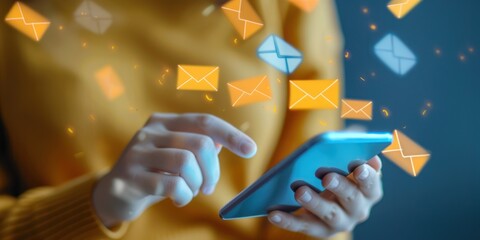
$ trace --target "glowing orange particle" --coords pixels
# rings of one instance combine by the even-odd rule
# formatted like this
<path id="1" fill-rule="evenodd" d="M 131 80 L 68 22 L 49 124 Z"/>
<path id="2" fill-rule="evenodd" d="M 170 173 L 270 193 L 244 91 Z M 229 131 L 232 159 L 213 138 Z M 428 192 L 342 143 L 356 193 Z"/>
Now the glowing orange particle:
<path id="1" fill-rule="evenodd" d="M 75 130 L 71 127 L 67 127 L 66 131 L 67 133 L 67 135 L 72 136 L 74 136 L 75 132 Z"/>

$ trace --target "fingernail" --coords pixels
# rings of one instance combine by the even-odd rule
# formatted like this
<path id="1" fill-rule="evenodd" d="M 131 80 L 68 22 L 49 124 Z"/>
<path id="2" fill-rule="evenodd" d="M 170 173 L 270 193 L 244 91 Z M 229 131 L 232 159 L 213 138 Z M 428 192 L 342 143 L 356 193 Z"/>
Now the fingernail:
<path id="1" fill-rule="evenodd" d="M 203 190 L 203 193 L 207 195 L 211 195 L 214 191 L 215 188 L 212 186 L 207 186 L 209 187 L 205 187 Z"/>
<path id="2" fill-rule="evenodd" d="M 364 180 L 369 176 L 369 172 L 367 167 L 364 165 L 363 164 L 362 169 L 361 173 L 358 175 L 358 179 L 363 180 Z"/>
<path id="3" fill-rule="evenodd" d="M 275 215 L 271 217 L 270 220 L 275 223 L 280 223 L 281 221 L 281 217 L 279 215 Z"/>
<path id="4" fill-rule="evenodd" d="M 339 183 L 338 179 L 336 178 L 338 177 L 332 177 L 331 181 L 330 182 L 327 186 L 327 189 L 334 189 L 338 187 Z"/>
<path id="5" fill-rule="evenodd" d="M 248 156 L 252 156 L 255 152 L 255 147 L 252 143 L 245 141 L 247 142 L 242 143 L 241 147 L 241 151 L 246 155 Z"/>
<path id="6" fill-rule="evenodd" d="M 299 198 L 300 201 L 306 203 L 310 202 L 312 198 L 311 194 L 307 191 L 305 191 Z"/>

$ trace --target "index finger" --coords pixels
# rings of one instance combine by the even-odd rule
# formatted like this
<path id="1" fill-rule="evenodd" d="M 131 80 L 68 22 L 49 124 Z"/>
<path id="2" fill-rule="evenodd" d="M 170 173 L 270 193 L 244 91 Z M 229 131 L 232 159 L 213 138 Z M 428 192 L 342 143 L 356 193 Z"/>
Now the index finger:
<path id="1" fill-rule="evenodd" d="M 256 153 L 257 147 L 255 142 L 248 136 L 227 122 L 215 116 L 207 114 L 182 114 L 175 118 L 171 118 L 164 123 L 167 129 L 172 131 L 196 133 L 206 135 L 212 138 L 214 142 L 222 145 L 237 155 L 246 158 L 252 157 Z"/>

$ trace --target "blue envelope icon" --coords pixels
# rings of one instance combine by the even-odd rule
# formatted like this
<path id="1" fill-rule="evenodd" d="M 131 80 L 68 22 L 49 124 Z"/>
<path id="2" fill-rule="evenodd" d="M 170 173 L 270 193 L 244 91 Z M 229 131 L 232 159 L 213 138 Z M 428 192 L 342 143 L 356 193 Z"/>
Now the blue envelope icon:
<path id="1" fill-rule="evenodd" d="M 302 53 L 300 52 L 277 35 L 273 34 L 266 38 L 257 50 L 257 54 L 259 58 L 268 63 L 277 69 L 287 74 L 291 73 L 299 66 L 303 59 Z"/>
<path id="2" fill-rule="evenodd" d="M 417 60 L 414 54 L 398 37 L 393 34 L 388 34 L 374 46 L 374 50 L 377 57 L 388 67 L 394 72 L 399 75 L 404 75 L 410 71 L 416 64 Z"/>

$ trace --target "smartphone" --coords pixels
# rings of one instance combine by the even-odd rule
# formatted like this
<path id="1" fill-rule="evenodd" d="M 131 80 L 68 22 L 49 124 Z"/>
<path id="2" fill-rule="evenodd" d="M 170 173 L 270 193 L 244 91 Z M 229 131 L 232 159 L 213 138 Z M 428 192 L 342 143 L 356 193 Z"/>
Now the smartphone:
<path id="1" fill-rule="evenodd" d="M 266 216 L 270 211 L 277 210 L 291 212 L 301 208 L 294 197 L 294 190 L 300 186 L 307 185 L 316 191 L 319 192 L 324 190 L 320 179 L 316 176 L 318 168 L 334 168 L 346 173 L 348 173 L 348 165 L 354 161 L 366 161 L 378 154 L 384 149 L 392 143 L 392 135 L 388 133 L 335 132 L 328 132 L 316 136 L 309 140 L 287 157 L 270 169 L 256 181 L 245 189 L 223 207 L 219 213 L 220 217 L 225 220 Z"/>

